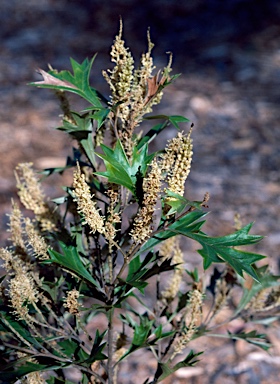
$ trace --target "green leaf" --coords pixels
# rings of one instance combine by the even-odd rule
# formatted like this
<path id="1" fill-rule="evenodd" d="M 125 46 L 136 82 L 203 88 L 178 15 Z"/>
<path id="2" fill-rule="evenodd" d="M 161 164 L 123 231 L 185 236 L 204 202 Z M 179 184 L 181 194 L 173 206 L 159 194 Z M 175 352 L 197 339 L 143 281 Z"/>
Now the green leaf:
<path id="1" fill-rule="evenodd" d="M 170 259 L 166 259 L 162 262 L 161 263 L 155 262 L 147 271 L 142 277 L 142 280 L 146 280 L 153 276 L 156 276 L 160 274 L 161 273 L 168 271 L 173 270 L 176 268 L 177 264 L 172 264 L 173 262 L 171 258 Z"/>
<path id="2" fill-rule="evenodd" d="M 58 344 L 61 348 L 63 353 L 69 357 L 71 360 L 74 356 L 76 361 L 82 362 L 86 360 L 89 356 L 81 347 L 81 343 L 78 341 L 70 338 L 62 341 L 59 341 Z"/>
<path id="3" fill-rule="evenodd" d="M 76 349 L 77 349 L 78 343 L 76 340 L 72 340 L 70 337 L 69 339 L 61 340 L 63 341 L 58 341 L 57 343 L 60 347 L 62 352 L 68 356 L 69 358 L 73 357 L 74 354 Z"/>
<path id="4" fill-rule="evenodd" d="M 167 196 L 172 199 L 167 199 L 165 200 L 166 204 L 170 206 L 172 208 L 167 212 L 166 216 L 171 215 L 175 213 L 179 214 L 183 212 L 186 208 L 188 206 L 194 207 L 199 210 L 201 210 L 201 204 L 204 202 L 200 201 L 191 201 L 180 195 L 173 192 L 169 190 L 166 190 L 166 196 Z"/>
<path id="5" fill-rule="evenodd" d="M 54 282 L 51 282 L 43 280 L 41 284 L 42 289 L 47 292 L 48 292 L 50 296 L 54 302 L 56 301 L 59 295 L 59 290 L 61 286 L 64 282 L 64 278 L 62 274 L 59 278 L 58 280 L 56 277 Z"/>
<path id="6" fill-rule="evenodd" d="M 250 245 L 258 242 L 264 237 L 255 235 L 248 235 L 253 223 L 251 223 L 230 235 L 219 237 L 211 237 L 200 231 L 200 229 L 204 223 L 203 221 L 197 221 L 207 214 L 195 211 L 189 213 L 188 213 L 170 225 L 163 231 L 158 233 L 152 238 L 148 240 L 144 246 L 140 249 L 139 254 L 148 250 L 154 247 L 162 241 L 176 235 L 183 235 L 200 243 L 203 248 L 197 251 L 204 258 L 204 270 L 208 269 L 212 263 L 218 263 L 225 262 L 232 266 L 237 273 L 242 277 L 244 271 L 259 283 L 259 277 L 253 265 L 256 262 L 266 257 L 263 255 L 243 251 L 232 247 L 244 245 Z"/>
<path id="7" fill-rule="evenodd" d="M 86 139 L 80 140 L 80 143 L 84 150 L 87 157 L 90 161 L 93 166 L 96 167 L 96 163 L 94 153 L 94 147 L 93 143 L 92 136 L 91 134 L 88 134 Z"/>
<path id="8" fill-rule="evenodd" d="M 58 197 L 56 198 L 50 200 L 57 205 L 61 205 L 67 202 L 67 196 L 62 196 L 60 197 Z"/>
<path id="9" fill-rule="evenodd" d="M 141 270 L 141 265 L 140 256 L 136 256 L 135 258 L 131 260 L 129 264 L 129 268 L 127 278 L 126 280 L 129 281 L 132 279 L 139 270 L 140 268 Z"/>
<path id="10" fill-rule="evenodd" d="M 221 237 L 210 237 L 199 231 L 193 231 L 193 229 L 189 227 L 184 227 L 179 220 L 173 224 L 168 229 L 173 230 L 178 234 L 181 234 L 199 242 L 203 248 L 197 252 L 204 258 L 204 269 L 207 269 L 214 262 L 226 262 L 233 267 L 234 270 L 242 277 L 244 271 L 253 277 L 256 281 L 260 280 L 252 264 L 266 257 L 255 253 L 246 252 L 232 247 L 233 246 L 250 245 L 260 241 L 263 237 L 262 236 L 250 235 L 248 233 L 252 226 L 252 223 L 251 223 L 232 234 Z"/>
<path id="11" fill-rule="evenodd" d="M 72 112 L 72 114 L 73 120 L 70 121 L 66 119 L 63 120 L 63 125 L 58 127 L 57 129 L 61 131 L 64 131 L 71 135 L 76 139 L 79 140 L 83 138 L 87 137 L 87 134 L 92 131 L 91 124 L 91 122 L 87 115 L 80 115 L 80 114 L 76 112 Z"/>
<path id="12" fill-rule="evenodd" d="M 5 370 L 0 373 L 2 373 L 2 377 L 5 377 L 5 380 L 11 380 L 8 382 L 12 382 L 17 379 L 32 372 L 44 371 L 53 370 L 59 369 L 63 367 L 65 367 L 70 364 L 68 363 L 56 362 L 56 361 L 52 359 L 52 361 L 47 364 L 36 364 L 31 362 L 27 362 L 19 367 L 12 371 Z M 15 367 L 17 362 L 14 362 Z"/>
<path id="13" fill-rule="evenodd" d="M 144 281 L 140 280 L 131 280 L 127 282 L 119 278 L 119 283 L 115 290 L 115 297 L 116 301 L 114 303 L 114 307 L 117 308 L 119 307 L 121 302 L 123 302 L 126 298 L 130 296 L 134 296 L 133 293 L 134 290 L 137 289 L 143 294 L 144 294 L 144 288 L 149 284 Z"/>
<path id="14" fill-rule="evenodd" d="M 151 334 L 153 325 L 155 321 L 155 319 L 149 320 L 147 314 L 141 315 L 139 315 L 140 324 L 137 324 L 129 315 L 129 314 L 124 315 L 126 316 L 122 316 L 122 321 L 127 323 L 134 331 L 133 337 L 130 348 L 128 350 L 121 358 L 119 361 L 123 360 L 125 358 L 136 350 L 140 348 L 149 346 L 148 340 L 147 340 L 150 335 Z"/>
<path id="15" fill-rule="evenodd" d="M 190 121 L 190 120 L 182 116 L 178 115 L 172 115 L 174 116 L 169 116 L 169 120 L 175 127 L 176 128 L 179 130 L 180 128 L 178 124 L 179 123 L 191 122 Z"/>
<path id="16" fill-rule="evenodd" d="M 250 235 L 248 234 L 251 229 L 253 225 L 253 223 L 249 223 L 249 224 L 245 226 L 239 230 L 229 235 L 218 237 L 213 238 L 216 245 L 223 246 L 223 247 L 228 246 L 237 246 L 254 244 L 258 242 L 263 239 L 263 236 L 255 235 Z"/>
<path id="17" fill-rule="evenodd" d="M 107 330 L 105 331 L 101 334 L 100 335 L 98 329 L 96 332 L 95 338 L 91 351 L 89 358 L 86 361 L 85 359 L 85 363 L 90 364 L 98 360 L 103 360 L 107 359 L 107 356 L 106 355 L 102 353 L 102 351 L 106 345 L 106 342 L 102 343 L 102 341 L 107 332 Z"/>
<path id="18" fill-rule="evenodd" d="M 130 174 L 130 165 L 121 143 L 118 139 L 115 149 L 112 149 L 102 144 L 101 146 L 104 154 L 95 154 L 103 159 L 106 167 L 106 172 L 96 172 L 95 174 L 102 176 L 107 177 L 109 182 L 122 185 L 134 193 L 134 184 Z"/>
<path id="19" fill-rule="evenodd" d="M 266 257 L 255 253 L 246 252 L 232 247 L 232 246 L 251 245 L 261 240 L 263 236 L 247 235 L 252 226 L 252 223 L 230 235 L 221 237 L 210 237 L 201 232 L 190 232 L 189 229 L 180 227 L 180 228 L 173 224 L 173 227 L 179 235 L 179 233 L 199 242 L 203 248 L 197 252 L 204 258 L 204 269 L 207 269 L 214 262 L 226 262 L 233 267 L 234 270 L 242 277 L 244 271 L 253 277 L 258 282 L 259 278 L 252 264 Z"/>
<path id="20" fill-rule="evenodd" d="M 140 149 L 145 145 L 143 144 L 148 144 L 162 131 L 167 127 L 169 123 L 167 119 L 164 123 L 161 123 L 154 126 L 151 130 L 146 133 L 144 137 L 140 140 L 137 146 L 138 149 Z"/>
<path id="21" fill-rule="evenodd" d="M 71 238 L 72 236 L 74 243 L 75 241 L 75 246 L 79 255 L 87 256 L 86 255 L 87 253 L 85 249 L 84 248 L 83 229 L 81 225 L 73 225 L 75 224 L 71 225 Z"/>
<path id="22" fill-rule="evenodd" d="M 187 274 L 191 277 L 194 282 L 198 283 L 199 281 L 199 275 L 197 267 L 196 269 L 195 267 L 193 271 L 190 271 L 186 269 Z"/>
<path id="23" fill-rule="evenodd" d="M 97 121 L 97 129 L 98 129 L 102 126 L 106 119 L 110 111 L 110 109 L 108 108 L 101 108 L 94 113 L 89 115 L 89 117 Z"/>
<path id="24" fill-rule="evenodd" d="M 162 335 L 162 324 L 160 324 L 154 331 L 154 333 L 157 339 L 160 339 Z"/>
<path id="25" fill-rule="evenodd" d="M 72 246 L 68 246 L 61 242 L 59 243 L 64 253 L 65 254 L 61 254 L 54 250 L 48 250 L 51 259 L 50 262 L 58 263 L 60 265 L 73 272 L 81 278 L 86 280 L 97 287 L 99 287 L 99 285 L 96 280 L 95 280 L 84 266 L 78 253 L 76 247 Z"/>
<path id="26" fill-rule="evenodd" d="M 166 120 L 162 123 L 158 124 L 155 126 L 149 131 L 145 135 L 139 142 L 137 146 L 138 149 L 142 148 L 143 145 L 147 143 L 147 144 L 151 142 L 156 136 L 168 126 L 170 125 L 170 123 L 176 127 L 178 129 L 180 129 L 178 123 L 182 123 L 189 122 L 190 120 L 182 116 L 178 115 L 170 115 L 172 116 L 164 115 L 155 115 L 151 116 L 145 117 L 145 120 L 163 119 Z"/>
<path id="27" fill-rule="evenodd" d="M 211 245 L 210 247 L 202 241 L 200 241 L 204 248 L 198 251 L 204 258 L 204 265 L 207 270 L 209 261 L 211 262 L 211 257 L 219 257 L 221 258 L 220 262 L 226 262 L 241 276 L 243 276 L 243 272 L 245 272 L 252 276 L 256 281 L 259 281 L 259 278 L 255 270 L 255 267 L 251 265 L 265 257 L 265 256 L 254 253 L 242 251 L 234 248 L 217 246 Z M 212 256 L 208 259 L 209 254 L 212 253 Z"/>
<path id="28" fill-rule="evenodd" d="M 168 337 L 172 337 L 176 332 L 176 331 L 163 332 L 162 325 L 162 324 L 156 328 L 153 333 L 155 334 L 155 339 L 154 339 L 148 344 L 153 345 L 151 344 L 155 345 L 158 341 Z"/>
<path id="29" fill-rule="evenodd" d="M 145 176 L 148 165 L 150 164 L 153 159 L 155 155 L 155 153 L 148 155 L 148 145 L 146 144 L 139 149 L 135 146 L 133 149 L 130 172 L 132 177 L 134 181 L 135 180 L 137 171 L 140 171 L 143 177 Z"/>
<path id="30" fill-rule="evenodd" d="M 73 73 L 72 75 L 70 71 L 64 70 L 59 72 L 52 70 L 48 72 L 41 70 L 38 71 L 43 77 L 43 81 L 35 82 L 30 84 L 43 88 L 58 89 L 64 91 L 68 91 L 77 94 L 86 100 L 94 106 L 102 108 L 102 105 L 99 98 L 96 90 L 89 85 L 89 78 L 92 65 L 96 56 L 96 54 L 91 60 L 85 59 L 81 64 L 77 63 L 74 59 L 70 59 L 72 67 Z"/>
<path id="31" fill-rule="evenodd" d="M 88 285 L 86 282 L 82 281 L 81 282 L 79 290 L 80 294 L 87 297 L 90 297 L 105 303 L 107 301 L 107 297 L 102 291 L 98 289 Z M 100 305 L 99 303 L 98 305 Z"/>
<path id="32" fill-rule="evenodd" d="M 264 237 L 260 236 L 250 235 L 248 233 L 252 226 L 252 223 L 230 235 L 221 237 L 210 237 L 200 232 L 196 233 L 191 233 L 179 227 L 178 233 L 182 234 L 190 238 L 199 242 L 203 248 L 197 252 L 204 258 L 204 269 L 206 269 L 214 262 L 226 262 L 233 267 L 234 270 L 241 276 L 243 276 L 243 272 L 246 272 L 259 282 L 259 278 L 252 264 L 266 257 L 255 253 L 246 252 L 232 247 L 233 246 L 250 245 L 260 241 Z"/>
<path id="33" fill-rule="evenodd" d="M 146 256 L 143 261 L 140 260 L 140 256 L 138 255 L 130 261 L 129 266 L 128 275 L 125 281 L 119 278 L 119 285 L 115 291 L 115 298 L 118 298 L 114 306 L 118 305 L 129 296 L 137 297 L 133 293 L 135 287 L 144 295 L 144 288 L 149 284 L 145 281 L 151 277 L 170 270 L 174 270 L 177 266 L 173 264 L 171 265 L 172 261 L 171 259 L 167 259 L 160 263 L 159 264 L 160 257 L 150 251 Z"/>
<path id="34" fill-rule="evenodd" d="M 163 230 L 155 235 L 155 236 L 149 239 L 141 248 L 137 254 L 141 254 L 151 249 L 152 249 L 163 241 L 169 238 L 177 235 L 177 233 L 168 229 L 173 229 L 173 225 L 181 226 L 186 230 L 188 229 L 191 233 L 191 230 L 196 230 L 203 225 L 204 221 L 198 221 L 207 215 L 207 213 L 203 212 L 194 211 L 186 214 L 183 218 L 178 220 L 167 228 L 166 230 Z"/>
<path id="35" fill-rule="evenodd" d="M 148 151 L 147 144 L 143 145 L 141 149 L 139 150 L 135 147 L 133 151 L 131 162 L 129 162 L 126 155 L 120 140 L 118 140 L 114 149 L 112 149 L 104 145 L 101 145 L 104 154 L 95 154 L 103 159 L 106 167 L 106 172 L 96 172 L 95 174 L 102 176 L 107 178 L 109 182 L 117 184 L 122 185 L 131 191 L 136 196 L 136 189 L 135 185 L 137 180 L 137 174 L 139 170 L 144 177 L 148 165 L 152 159 L 154 155 L 148 155 Z"/>
<path id="36" fill-rule="evenodd" d="M 171 116 L 165 115 L 155 115 L 153 116 L 149 116 L 144 119 L 148 120 L 159 119 L 164 119 L 171 123 L 175 128 L 179 130 L 180 128 L 178 124 L 179 123 L 191 122 L 190 121 L 190 120 L 180 115 L 169 115 Z"/>
<path id="37" fill-rule="evenodd" d="M 31 344 L 35 346 L 35 348 L 41 348 L 41 344 L 39 340 L 38 340 L 30 334 L 30 331 L 28 327 L 23 321 L 17 320 L 11 315 L 8 312 L 8 308 L 7 311 L 1 311 L 0 314 L 0 331 L 3 332 L 8 332 L 14 334 L 15 338 L 17 337 L 17 334 L 19 334 L 26 340 Z M 10 327 L 6 324 L 9 323 Z"/>
<path id="38" fill-rule="evenodd" d="M 140 319 L 141 320 L 140 324 L 135 326 L 134 333 L 132 341 L 132 345 L 135 346 L 139 347 L 143 345 L 146 341 L 151 332 L 151 330 L 155 320 L 150 320 L 145 316 L 141 316 Z"/>
<path id="39" fill-rule="evenodd" d="M 92 129 L 93 129 L 91 120 L 89 115 L 81 115 L 75 112 L 72 112 L 72 116 L 74 121 L 63 120 L 63 125 L 57 129 L 65 131 L 78 141 L 84 150 L 87 157 L 93 166 L 97 165 L 96 164 L 94 152 L 94 147 L 92 133 Z"/>
<path id="40" fill-rule="evenodd" d="M 132 328 L 135 328 L 137 326 L 137 322 L 132 318 L 128 312 L 124 313 L 126 314 L 120 314 L 120 319 L 121 317 L 122 322 L 126 324 Z M 138 316 L 141 316 L 139 313 Z"/>
<path id="41" fill-rule="evenodd" d="M 228 332 L 229 337 L 233 340 L 244 340 L 251 344 L 258 346 L 266 351 L 273 345 L 268 341 L 266 334 L 258 334 L 256 330 L 252 331 L 247 333 L 246 332 L 242 332 L 234 334 L 229 331 Z"/>
<path id="42" fill-rule="evenodd" d="M 153 382 L 158 382 L 165 379 L 179 369 L 185 367 L 192 367 L 199 361 L 195 359 L 204 352 L 195 353 L 191 350 L 187 357 L 183 360 L 179 362 L 172 367 L 170 363 L 158 363 L 158 367 L 156 372 L 155 377 Z"/>
<path id="43" fill-rule="evenodd" d="M 132 259 L 129 264 L 128 269 L 128 274 L 126 280 L 127 282 L 131 282 L 136 280 L 140 278 L 146 273 L 148 269 L 146 268 L 145 267 L 155 260 L 156 256 L 153 252 L 149 252 L 146 256 L 143 261 L 140 260 L 140 256 L 139 255 Z"/>

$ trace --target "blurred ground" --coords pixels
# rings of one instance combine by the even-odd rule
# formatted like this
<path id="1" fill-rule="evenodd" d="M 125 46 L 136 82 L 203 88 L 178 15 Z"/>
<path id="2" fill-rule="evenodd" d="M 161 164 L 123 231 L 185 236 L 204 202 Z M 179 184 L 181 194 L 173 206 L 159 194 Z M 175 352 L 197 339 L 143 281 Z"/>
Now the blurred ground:
<path id="1" fill-rule="evenodd" d="M 54 130 L 59 124 L 59 112 L 52 92 L 26 86 L 28 82 L 40 79 L 34 70 L 39 67 L 46 70 L 48 62 L 56 69 L 69 69 L 69 56 L 79 61 L 98 52 L 92 75 L 92 85 L 106 93 L 108 89 L 101 75 L 101 70 L 110 67 L 109 49 L 118 30 L 119 16 L 123 17 L 125 38 L 136 59 L 146 47 L 146 30 L 150 25 L 152 41 L 156 44 L 154 55 L 157 67 L 161 68 L 167 61 L 165 52 L 171 50 L 174 54 L 174 73 L 181 72 L 182 76 L 168 89 L 158 112 L 169 114 L 182 114 L 194 122 L 194 156 L 192 169 L 187 185 L 187 198 L 200 200 L 207 190 L 212 198 L 209 203 L 211 214 L 207 231 L 213 235 L 223 235 L 232 230 L 234 213 L 239 212 L 244 224 L 255 220 L 253 232 L 266 237 L 257 247 L 258 252 L 268 255 L 274 272 L 278 272 L 280 237 L 280 158 L 279 154 L 280 126 L 280 7 L 279 1 L 233 0 L 193 0 L 182 2 L 171 0 L 138 1 L 134 0 L 115 0 L 104 3 L 94 0 L 2 0 L 0 6 L 0 192 L 0 244 L 5 245 L 8 236 L 5 232 L 11 197 L 16 197 L 16 192 L 13 171 L 18 162 L 33 161 L 38 168 L 60 165 L 70 150 L 71 142 L 66 140 L 63 133 Z M 279 357 L 265 355 L 257 350 L 242 351 L 237 362 L 232 347 L 215 346 L 214 342 L 198 372 L 189 378 L 176 376 L 171 383 L 217 384 L 222 383 L 277 383 L 280 370 Z M 53 180 L 46 185 L 47 195 L 56 196 L 60 192 L 53 186 L 59 180 Z M 279 354 L 279 330 L 276 331 L 276 350 Z M 134 378 L 124 377 L 122 383 L 134 383 Z M 135 363 L 135 370 L 141 368 L 141 355 Z M 224 355 L 228 356 L 225 362 L 219 363 Z"/>

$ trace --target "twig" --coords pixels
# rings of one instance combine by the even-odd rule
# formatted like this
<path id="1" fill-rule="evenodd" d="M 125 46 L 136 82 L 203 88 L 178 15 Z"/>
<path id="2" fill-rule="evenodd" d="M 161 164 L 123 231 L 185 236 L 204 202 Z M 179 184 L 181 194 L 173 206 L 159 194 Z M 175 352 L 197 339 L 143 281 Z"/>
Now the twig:
<path id="1" fill-rule="evenodd" d="M 114 375 L 113 356 L 113 326 L 112 322 L 113 318 L 113 309 L 112 307 L 109 311 L 108 318 L 108 363 L 107 367 L 108 371 L 108 384 L 113 384 L 114 382 Z"/>

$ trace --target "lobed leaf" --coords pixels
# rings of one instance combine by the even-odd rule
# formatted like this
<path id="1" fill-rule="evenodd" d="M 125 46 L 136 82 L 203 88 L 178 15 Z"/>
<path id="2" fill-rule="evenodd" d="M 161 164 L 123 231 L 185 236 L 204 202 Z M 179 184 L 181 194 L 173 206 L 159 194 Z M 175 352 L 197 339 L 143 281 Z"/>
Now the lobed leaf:
<path id="1" fill-rule="evenodd" d="M 82 349 L 81 344 L 79 341 L 70 338 L 65 340 L 64 340 L 57 343 L 60 347 L 63 353 L 72 359 L 74 356 L 76 361 L 82 362 L 87 359 L 89 355 Z"/>
<path id="2" fill-rule="evenodd" d="M 258 346 L 266 351 L 271 347 L 271 343 L 268 340 L 266 335 L 264 334 L 258 334 L 256 330 L 252 330 L 254 331 L 246 332 L 242 332 L 234 334 L 229 331 L 228 332 L 229 337 L 233 340 L 244 340 L 251 344 Z"/>
<path id="3" fill-rule="evenodd" d="M 149 383 L 150 384 L 155 383 L 153 382 L 158 382 L 166 378 L 172 374 L 179 369 L 185 367 L 192 367 L 199 361 L 195 359 L 204 352 L 195 353 L 191 350 L 188 355 L 185 359 L 179 362 L 172 367 L 170 363 L 158 363 L 158 367 L 154 378 L 154 381 Z"/>
<path id="4" fill-rule="evenodd" d="M 147 120 L 160 119 L 165 119 L 167 122 L 172 124 L 175 128 L 179 130 L 180 128 L 178 124 L 179 123 L 191 122 L 190 121 L 190 120 L 180 115 L 165 115 L 161 114 L 163 115 L 155 115 L 144 118 Z"/>
<path id="5" fill-rule="evenodd" d="M 99 287 L 99 285 L 89 272 L 85 267 L 79 255 L 76 247 L 72 246 L 68 246 L 60 241 L 59 243 L 64 253 L 64 255 L 54 250 L 49 249 L 48 252 L 50 256 L 50 262 L 58 263 L 58 264 L 75 273 L 79 277 L 84 279 L 92 284 L 97 287 Z"/>
<path id="6" fill-rule="evenodd" d="M 210 237 L 201 232 L 195 233 L 191 233 L 187 230 L 181 229 L 183 228 L 176 229 L 179 233 L 199 242 L 203 248 L 197 252 L 204 258 L 204 269 L 207 269 L 214 262 L 226 262 L 233 267 L 234 270 L 241 276 L 243 276 L 243 272 L 247 272 L 254 279 L 259 282 L 259 278 L 252 264 L 266 257 L 256 253 L 246 252 L 232 247 L 232 246 L 249 245 L 253 244 L 261 240 L 263 236 L 247 235 L 253 224 L 251 223 L 233 234 L 222 237 Z"/>
<path id="7" fill-rule="evenodd" d="M 138 253 L 141 254 L 153 248 L 158 245 L 163 241 L 178 234 L 174 231 L 170 230 L 176 225 L 180 227 L 180 225 L 187 230 L 195 229 L 199 228 L 203 225 L 204 221 L 198 221 L 207 215 L 207 213 L 203 212 L 194 211 L 186 214 L 183 218 L 178 220 L 165 229 L 157 233 L 144 244 L 141 248 Z"/>
<path id="8" fill-rule="evenodd" d="M 102 343 L 103 339 L 107 332 L 107 330 L 101 334 L 100 335 L 98 330 L 96 330 L 96 333 L 94 342 L 91 350 L 90 355 L 84 362 L 88 364 L 92 364 L 95 361 L 99 360 L 103 360 L 107 359 L 107 356 L 106 355 L 102 353 L 102 351 L 106 345 L 106 341 Z"/>
<path id="9" fill-rule="evenodd" d="M 145 143 L 139 151 L 136 146 L 133 150 L 132 158 L 130 162 L 128 160 L 120 140 L 118 140 L 114 149 L 112 149 L 102 144 L 101 147 L 104 153 L 104 154 L 95 154 L 103 159 L 104 163 L 106 167 L 106 172 L 97 172 L 94 174 L 101 176 L 106 177 L 109 182 L 117 184 L 122 185 L 128 189 L 136 196 L 136 188 L 137 174 L 139 171 L 143 175 L 145 175 L 148 165 L 152 159 L 154 155 L 148 155 L 148 147 Z"/>
<path id="10" fill-rule="evenodd" d="M 253 265 L 256 262 L 266 257 L 256 253 L 246 252 L 232 247 L 234 246 L 249 245 L 259 242 L 264 237 L 255 235 L 249 235 L 249 232 L 252 226 L 252 223 L 249 224 L 232 234 L 221 237 L 211 237 L 200 231 L 200 229 L 204 223 L 204 221 L 198 221 L 206 215 L 206 213 L 194 211 L 187 214 L 170 225 L 163 231 L 158 233 L 153 237 L 147 241 L 145 245 L 141 248 L 139 253 L 144 252 L 154 247 L 164 240 L 176 235 L 183 235 L 200 243 L 203 248 L 197 251 L 204 258 L 204 270 L 208 269 L 212 263 L 218 263 L 225 262 L 232 266 L 237 273 L 241 276 L 243 276 L 243 272 L 247 272 L 251 276 L 259 283 L 259 277 Z"/>
<path id="11" fill-rule="evenodd" d="M 58 72 L 53 70 L 46 72 L 41 69 L 37 71 L 43 76 L 43 81 L 39 81 L 30 84 L 43 88 L 58 89 L 58 90 L 67 91 L 77 94 L 86 100 L 93 105 L 102 109 L 102 105 L 99 98 L 96 90 L 89 85 L 89 78 L 92 65 L 95 59 L 96 55 L 90 60 L 86 59 L 80 64 L 73 59 L 70 59 L 72 67 L 73 73 L 72 75 L 70 71 L 65 70 Z"/>
<path id="12" fill-rule="evenodd" d="M 142 137 L 137 146 L 138 149 L 140 149 L 145 145 L 143 144 L 148 144 L 155 138 L 156 138 L 159 133 L 165 129 L 168 125 L 168 120 L 167 120 L 164 122 L 156 125 L 150 130 Z"/>
<path id="13" fill-rule="evenodd" d="M 180 214 L 189 206 L 197 209 L 200 210 L 202 209 L 201 205 L 204 201 L 191 201 L 180 195 L 169 190 L 166 190 L 166 196 L 171 198 L 172 199 L 167 199 L 165 200 L 166 204 L 170 206 L 171 207 L 169 211 L 168 211 L 166 215 L 171 215 L 175 213 Z"/>
<path id="14" fill-rule="evenodd" d="M 125 358 L 132 353 L 138 349 L 149 346 L 148 337 L 150 336 L 155 319 L 149 320 L 148 316 L 146 314 L 142 315 L 139 315 L 140 324 L 138 324 L 131 318 L 129 314 L 126 314 L 126 317 L 122 316 L 122 321 L 127 323 L 133 330 L 134 331 L 132 340 L 131 345 L 127 352 L 123 355 L 119 361 L 123 360 Z"/>
<path id="15" fill-rule="evenodd" d="M 110 111 L 110 109 L 106 108 L 100 108 L 100 109 L 93 113 L 88 116 L 89 117 L 97 121 L 97 129 L 98 129 L 102 126 L 106 119 Z"/>
<path id="16" fill-rule="evenodd" d="M 96 163 L 94 152 L 94 148 L 92 136 L 92 129 L 93 129 L 91 120 L 89 115 L 85 115 L 83 116 L 77 113 L 72 112 L 72 116 L 74 121 L 63 120 L 63 126 L 57 128 L 66 132 L 72 136 L 72 137 L 78 141 L 84 150 L 87 157 L 94 167 Z"/>

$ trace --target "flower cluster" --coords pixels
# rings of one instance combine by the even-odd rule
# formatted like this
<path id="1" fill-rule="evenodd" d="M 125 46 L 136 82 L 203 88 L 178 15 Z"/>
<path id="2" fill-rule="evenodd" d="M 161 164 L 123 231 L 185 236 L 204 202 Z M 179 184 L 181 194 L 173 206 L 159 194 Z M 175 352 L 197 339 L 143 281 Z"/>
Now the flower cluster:
<path id="1" fill-rule="evenodd" d="M 188 303 L 185 314 L 186 318 L 184 323 L 186 324 L 178 338 L 174 346 L 174 351 L 172 357 L 171 355 L 171 360 L 178 354 L 182 352 L 185 347 L 190 341 L 196 332 L 199 321 L 200 323 L 202 312 L 203 296 L 200 290 L 195 287 L 189 294 L 189 298 Z"/>
<path id="2" fill-rule="evenodd" d="M 27 320 L 28 309 L 27 306 L 28 303 L 35 304 L 38 300 L 38 292 L 34 282 L 34 280 L 30 272 L 21 271 L 25 273 L 17 274 L 12 280 L 11 278 L 9 289 L 9 293 L 11 300 L 11 304 L 14 310 L 14 313 L 21 319 Z"/>
<path id="3" fill-rule="evenodd" d="M 39 257 L 42 260 L 50 259 L 49 258 L 48 252 L 49 246 L 46 242 L 45 238 L 39 234 L 29 218 L 25 218 L 25 229 L 29 241 L 29 245 L 32 247 L 35 254 L 35 256 Z"/>
<path id="4" fill-rule="evenodd" d="M 48 205 L 45 201 L 45 196 L 42 190 L 38 180 L 37 176 L 32 168 L 33 163 L 22 163 L 17 166 L 17 172 L 15 172 L 17 182 L 18 194 L 21 201 L 24 206 L 28 209 L 34 212 L 35 216 L 39 223 L 42 231 L 48 231 L 53 232 L 56 228 L 56 220 Z"/>
<path id="5" fill-rule="evenodd" d="M 103 75 L 109 85 L 112 92 L 111 100 L 112 110 L 111 116 L 112 120 L 112 124 L 126 151 L 130 158 L 134 144 L 133 135 L 135 128 L 141 121 L 144 115 L 152 111 L 152 106 L 160 102 L 162 95 L 161 89 L 163 85 L 167 80 L 171 71 L 172 56 L 171 54 L 168 66 L 163 70 L 163 74 L 160 80 L 160 72 L 153 76 L 152 73 L 155 68 L 151 54 L 154 45 L 151 41 L 149 31 L 147 35 L 148 41 L 148 51 L 142 55 L 140 62 L 140 68 L 134 70 L 134 61 L 130 52 L 125 46 L 125 42 L 122 38 L 122 22 L 121 20 L 119 33 L 116 37 L 111 50 L 111 60 L 115 63 L 115 67 L 111 70 L 103 71 Z"/>
<path id="6" fill-rule="evenodd" d="M 123 123 L 126 122 L 129 116 L 129 101 L 131 86 L 134 76 L 133 78 L 134 61 L 131 54 L 126 46 L 125 48 L 125 43 L 122 39 L 122 21 L 120 21 L 120 28 L 119 33 L 116 37 L 113 45 L 111 51 L 111 59 L 115 64 L 114 70 L 103 71 L 103 75 L 108 83 L 112 92 L 111 102 L 112 106 L 119 104 L 118 116 L 122 121 Z"/>
<path id="7" fill-rule="evenodd" d="M 92 233 L 98 232 L 103 234 L 104 230 L 104 220 L 96 207 L 96 203 L 92 200 L 93 196 L 90 191 L 90 188 L 85 179 L 85 175 L 81 173 L 80 167 L 78 166 L 76 171 L 74 174 L 74 178 L 73 182 L 75 201 L 77 202 L 78 210 L 83 216 L 84 220 L 89 226 L 91 229 Z"/>
<path id="8" fill-rule="evenodd" d="M 9 227 L 8 231 L 12 234 L 11 235 L 10 239 L 16 249 L 21 249 L 21 250 L 25 249 L 25 243 L 23 237 L 22 219 L 22 215 L 18 205 L 19 204 L 15 203 L 12 199 L 12 209 L 11 214 L 8 215 L 10 219 L 9 222 Z"/>
<path id="9" fill-rule="evenodd" d="M 167 172 L 168 175 L 167 178 L 168 189 L 173 192 L 183 196 L 184 192 L 184 188 L 185 182 L 188 176 L 190 171 L 193 152 L 192 151 L 192 139 L 190 138 L 191 130 L 188 135 L 184 137 L 183 133 L 179 132 L 177 136 L 171 140 L 168 145 L 162 158 L 161 166 L 163 171 Z"/>
<path id="10" fill-rule="evenodd" d="M 80 295 L 79 293 L 80 292 L 75 289 L 72 290 L 67 292 L 67 295 L 65 299 L 65 303 L 62 305 L 73 315 L 79 315 L 79 306 L 78 299 Z"/>
<path id="11" fill-rule="evenodd" d="M 161 188 L 161 170 L 156 160 L 152 160 L 151 169 L 147 177 L 144 178 L 143 185 L 143 189 L 144 195 L 142 205 L 139 210 L 134 220 L 134 225 L 132 230 L 130 234 L 135 243 L 140 243 L 148 239 L 152 231 L 151 226 L 155 212 L 155 208 Z"/>

